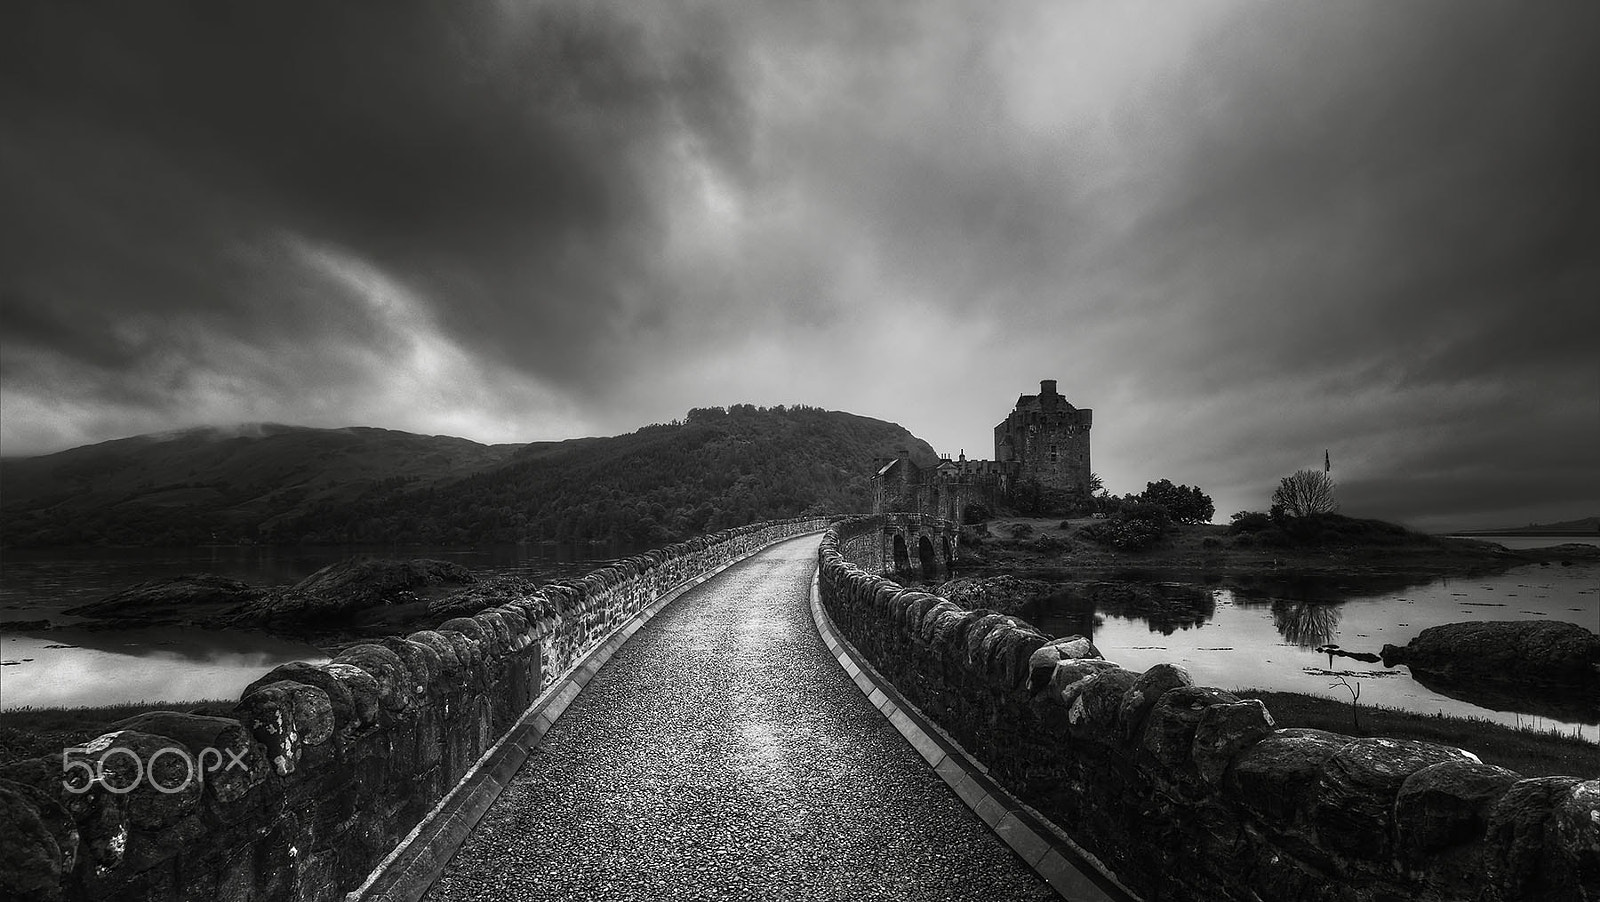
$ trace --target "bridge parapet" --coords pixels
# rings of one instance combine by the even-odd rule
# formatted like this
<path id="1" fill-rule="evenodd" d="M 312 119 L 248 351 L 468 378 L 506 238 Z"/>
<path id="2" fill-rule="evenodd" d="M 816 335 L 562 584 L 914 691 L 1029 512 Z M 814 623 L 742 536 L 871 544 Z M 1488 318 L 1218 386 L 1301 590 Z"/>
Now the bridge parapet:
<path id="1" fill-rule="evenodd" d="M 649 552 L 428 629 L 351 647 L 325 665 L 287 664 L 268 672 L 246 689 L 237 705 L 203 713 L 154 712 L 137 716 L 84 748 L 0 766 L 0 897 L 51 900 L 249 899 L 253 902 L 326 901 L 346 898 L 513 731 L 550 686 L 572 685 L 565 678 L 597 663 L 580 663 L 633 617 L 675 589 L 784 537 L 822 530 L 826 519 L 794 519 L 726 530 Z M 104 782 L 85 782 L 103 764 Z"/>
<path id="2" fill-rule="evenodd" d="M 827 531 L 819 551 L 818 596 L 835 626 L 887 681 L 988 768 L 988 775 L 1056 824 L 1140 896 L 1168 900 L 1297 900 L 1361 902 L 1384 900 L 1579 900 L 1600 898 L 1600 779 L 1526 778 L 1450 746 L 1382 738 L 1355 738 L 1318 730 L 1277 728 L 1263 703 L 1194 684 L 1182 668 L 1162 663 L 1139 675 L 1106 661 L 1086 637 L 1052 639 L 1016 617 L 963 607 L 932 594 L 907 588 L 852 560 L 846 546 L 882 527 L 869 519 L 842 523 Z"/>

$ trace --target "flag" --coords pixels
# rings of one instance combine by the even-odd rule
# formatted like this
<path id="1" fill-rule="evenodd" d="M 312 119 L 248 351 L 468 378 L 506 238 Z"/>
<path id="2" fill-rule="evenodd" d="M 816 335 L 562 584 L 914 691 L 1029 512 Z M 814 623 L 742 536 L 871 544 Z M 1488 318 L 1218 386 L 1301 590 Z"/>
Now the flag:
<path id="1" fill-rule="evenodd" d="M 1328 451 L 1329 450 L 1325 449 L 1325 473 L 1331 471 L 1331 462 Z"/>

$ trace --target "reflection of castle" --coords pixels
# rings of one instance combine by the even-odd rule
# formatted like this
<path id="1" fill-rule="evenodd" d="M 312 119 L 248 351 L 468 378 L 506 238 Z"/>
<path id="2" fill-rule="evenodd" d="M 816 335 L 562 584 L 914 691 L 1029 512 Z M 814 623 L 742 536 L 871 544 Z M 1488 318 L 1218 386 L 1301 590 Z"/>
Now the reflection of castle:
<path id="1" fill-rule="evenodd" d="M 903 449 L 897 457 L 879 459 L 874 477 L 874 514 L 892 511 L 916 512 L 958 520 L 967 504 L 977 502 L 993 508 L 1019 490 L 1036 484 L 1059 492 L 1068 504 L 1088 504 L 1090 497 L 1090 434 L 1092 410 L 1076 408 L 1057 392 L 1055 380 L 1042 380 L 1039 395 L 1020 395 L 1013 411 L 994 428 L 995 460 L 967 460 L 963 452 L 955 461 L 946 456 L 934 467 L 919 467 Z"/>

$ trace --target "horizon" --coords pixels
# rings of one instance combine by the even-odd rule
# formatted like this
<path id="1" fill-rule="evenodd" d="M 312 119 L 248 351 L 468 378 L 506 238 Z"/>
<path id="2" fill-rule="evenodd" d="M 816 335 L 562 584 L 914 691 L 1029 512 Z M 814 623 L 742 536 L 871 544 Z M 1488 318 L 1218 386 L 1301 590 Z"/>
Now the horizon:
<path id="1" fill-rule="evenodd" d="M 1118 495 L 1163 478 L 1208 491 L 1219 513 L 1264 509 L 1278 478 L 1331 457 L 1344 511 L 1435 531 L 1578 519 L 1600 509 L 1600 366 L 1585 335 L 1600 334 L 1600 172 L 1600 134 L 1584 126 L 1600 80 L 1600 8 L 1437 1 L 1266 6 L 1230 0 L 1185 4 L 927 4 L 900 10 L 763 3 L 664 9 L 616 2 L 291 11 L 242 3 L 205 18 L 160 0 L 145 5 L 21 3 L 0 11 L 0 275 L 0 456 L 11 459 L 218 422 L 383 428 L 497 444 L 617 435 L 706 406 L 804 404 L 897 423 L 944 453 L 992 458 L 992 427 L 1046 378 L 1073 404 L 1095 410 L 1092 467 Z"/>

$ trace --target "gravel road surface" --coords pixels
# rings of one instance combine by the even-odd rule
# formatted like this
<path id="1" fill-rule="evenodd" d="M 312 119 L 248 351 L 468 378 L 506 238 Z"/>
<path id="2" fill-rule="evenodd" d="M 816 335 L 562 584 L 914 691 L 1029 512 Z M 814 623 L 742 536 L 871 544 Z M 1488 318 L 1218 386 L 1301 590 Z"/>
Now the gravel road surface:
<path id="1" fill-rule="evenodd" d="M 1055 899 L 1054 892 L 972 814 L 861 694 L 824 648 L 810 619 L 808 593 L 819 538 L 810 536 L 775 545 L 688 592 L 641 629 L 594 678 L 563 715 L 467 840 L 427 898 L 439 902 L 474 900 L 1006 900 Z"/>

